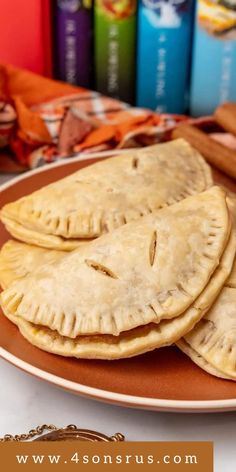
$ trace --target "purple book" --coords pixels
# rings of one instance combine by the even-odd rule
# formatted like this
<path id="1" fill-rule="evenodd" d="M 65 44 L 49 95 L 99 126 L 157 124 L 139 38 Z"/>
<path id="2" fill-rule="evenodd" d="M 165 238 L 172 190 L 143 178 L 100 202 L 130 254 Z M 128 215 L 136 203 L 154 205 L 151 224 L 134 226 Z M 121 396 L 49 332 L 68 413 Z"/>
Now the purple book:
<path id="1" fill-rule="evenodd" d="M 55 18 L 56 22 L 56 71 L 57 78 L 72 84 L 89 88 L 91 84 L 92 44 L 92 0 L 56 0 L 56 14 Z"/>

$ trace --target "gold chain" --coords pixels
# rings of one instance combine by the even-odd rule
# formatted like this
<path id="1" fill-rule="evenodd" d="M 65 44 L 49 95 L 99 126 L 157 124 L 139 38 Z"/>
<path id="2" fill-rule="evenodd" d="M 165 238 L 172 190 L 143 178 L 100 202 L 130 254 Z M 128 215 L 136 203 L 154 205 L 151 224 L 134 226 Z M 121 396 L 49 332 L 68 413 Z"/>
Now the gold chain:
<path id="1" fill-rule="evenodd" d="M 44 425 L 36 427 L 35 429 L 31 429 L 28 434 L 19 434 L 15 435 L 7 434 L 3 436 L 5 437 L 0 438 L 0 442 L 15 441 L 26 441 L 40 435 L 46 431 L 57 431 L 58 429 L 56 426 L 51 424 L 49 425 L 44 424 Z M 73 430 L 78 428 L 74 425 L 69 425 L 65 428 L 68 429 Z"/>

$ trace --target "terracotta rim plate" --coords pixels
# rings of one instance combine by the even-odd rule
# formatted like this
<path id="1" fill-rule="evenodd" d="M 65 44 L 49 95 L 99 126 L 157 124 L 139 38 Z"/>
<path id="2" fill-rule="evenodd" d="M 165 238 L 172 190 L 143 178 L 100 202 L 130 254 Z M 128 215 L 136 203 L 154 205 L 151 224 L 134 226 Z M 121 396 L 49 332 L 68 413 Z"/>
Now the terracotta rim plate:
<path id="1" fill-rule="evenodd" d="M 23 370 L 37 377 L 74 393 L 111 403 L 132 407 L 154 410 L 189 412 L 217 411 L 236 410 L 236 382 L 218 379 L 208 374 L 200 369 L 175 347 L 163 348 L 135 358 L 117 361 L 90 361 L 59 357 L 42 351 L 34 347 L 23 338 L 16 327 L 11 323 L 0 312 L 0 353 L 1 357 Z M 95 158 L 81 157 L 49 165 L 20 176 L 2 186 L 0 196 L 0 206 L 8 202 L 27 194 L 40 187 L 58 179 L 94 162 L 99 156 Z M 0 246 L 9 238 L 9 234 L 0 223 Z M 226 184 L 225 178 L 216 179 Z M 228 183 L 232 190 L 234 186 L 232 181 Z"/>

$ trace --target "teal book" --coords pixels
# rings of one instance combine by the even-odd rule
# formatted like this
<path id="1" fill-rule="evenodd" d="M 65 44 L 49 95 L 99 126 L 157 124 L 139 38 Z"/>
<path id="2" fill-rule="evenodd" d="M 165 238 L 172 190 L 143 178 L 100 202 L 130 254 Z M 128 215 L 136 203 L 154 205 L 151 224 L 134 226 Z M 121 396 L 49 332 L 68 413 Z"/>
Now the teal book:
<path id="1" fill-rule="evenodd" d="M 140 0 L 138 9 L 137 60 L 137 105 L 143 107 L 149 108 L 159 112 L 163 112 L 180 114 L 185 113 L 188 105 L 189 82 L 192 38 L 193 19 L 194 13 L 194 0 Z"/>
<path id="2" fill-rule="evenodd" d="M 198 0 L 196 13 L 193 56 L 190 107 L 192 116 L 210 115 L 220 103 L 230 101 L 236 101 L 236 0 L 220 0 L 216 2 L 208 0 Z"/>

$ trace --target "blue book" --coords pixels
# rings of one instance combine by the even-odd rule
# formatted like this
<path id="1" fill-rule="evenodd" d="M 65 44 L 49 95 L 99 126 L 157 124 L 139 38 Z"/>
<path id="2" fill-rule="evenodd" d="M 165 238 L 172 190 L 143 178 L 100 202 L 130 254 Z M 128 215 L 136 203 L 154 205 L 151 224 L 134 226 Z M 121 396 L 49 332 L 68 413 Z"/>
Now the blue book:
<path id="1" fill-rule="evenodd" d="M 192 37 L 192 33 L 194 10 L 194 0 L 139 0 L 138 19 L 137 54 L 137 105 L 141 107 L 146 107 L 159 112 L 177 113 L 182 113 L 186 112 L 188 101 L 188 93 Z"/>
<path id="2" fill-rule="evenodd" d="M 190 111 L 193 116 L 207 115 L 211 114 L 220 103 L 230 101 L 236 101 L 236 2 L 231 0 L 220 0 L 217 2 L 206 0 L 198 0 L 195 22 L 194 47 L 193 51 L 192 78 L 190 104 Z"/>

